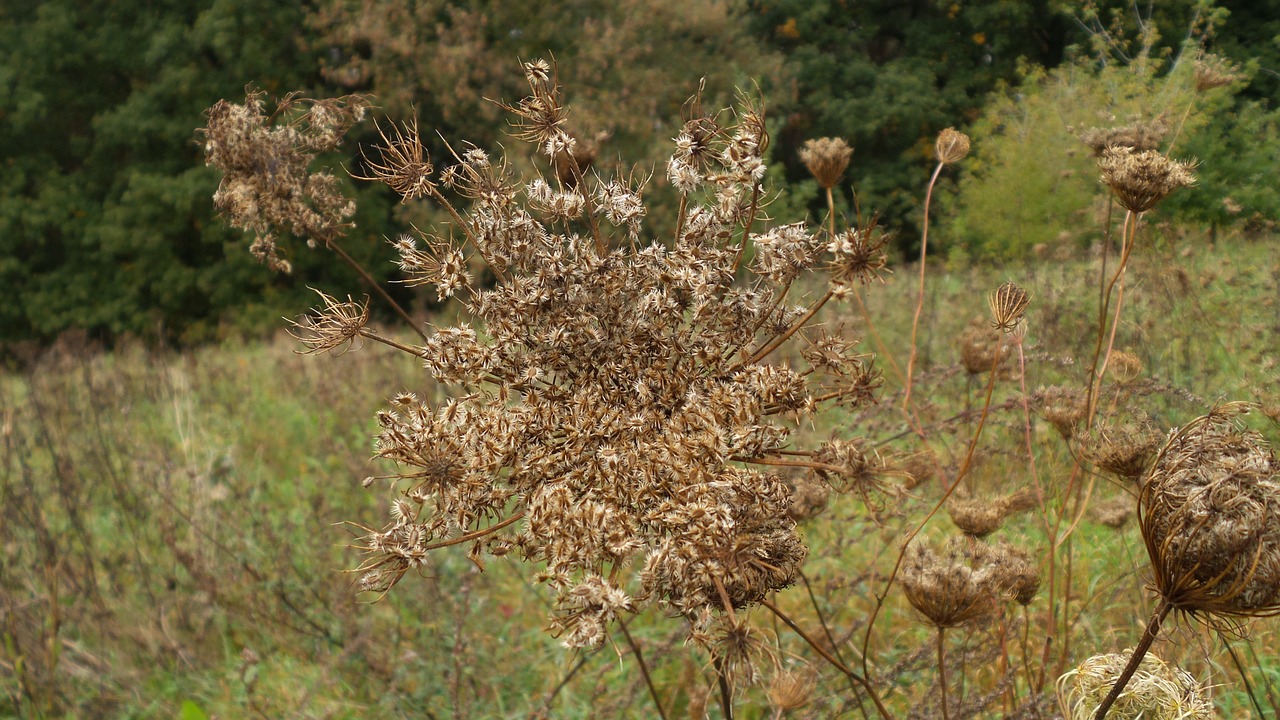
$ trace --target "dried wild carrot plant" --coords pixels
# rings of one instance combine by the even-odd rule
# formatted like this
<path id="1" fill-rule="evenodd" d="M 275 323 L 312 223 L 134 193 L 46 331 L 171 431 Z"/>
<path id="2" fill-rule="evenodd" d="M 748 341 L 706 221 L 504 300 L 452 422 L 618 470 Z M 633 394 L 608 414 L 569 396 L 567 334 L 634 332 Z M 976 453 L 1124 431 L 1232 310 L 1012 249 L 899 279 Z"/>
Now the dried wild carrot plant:
<path id="1" fill-rule="evenodd" d="M 653 605 L 687 618 L 691 639 L 709 650 L 720 672 L 726 708 L 732 681 L 771 676 L 773 649 L 738 613 L 793 582 L 808 551 L 791 516 L 792 491 L 779 472 L 805 471 L 824 484 L 868 488 L 864 470 L 830 445 L 810 451 L 789 447 L 793 423 L 835 403 L 856 407 L 872 401 L 879 376 L 853 342 L 823 334 L 808 342 L 800 332 L 827 302 L 874 278 L 885 262 L 871 232 L 836 232 L 799 224 L 763 228 L 761 181 L 768 138 L 761 106 L 745 99 L 734 115 L 687 117 L 666 171 L 682 196 L 678 218 L 650 219 L 644 199 L 645 178 L 638 175 L 586 176 L 573 158 L 579 142 L 568 130 L 553 67 L 539 60 L 524 65 L 531 95 L 511 106 L 517 135 L 530 143 L 547 175 L 516 179 L 505 158 L 462 144 L 437 175 L 412 123 L 382 132 L 382 145 L 364 171 L 410 200 L 424 198 L 439 204 L 454 221 L 450 227 L 403 236 L 393 241 L 409 283 L 435 285 L 439 298 L 458 297 L 466 319 L 454 326 L 429 328 L 420 345 L 399 347 L 418 357 L 434 379 L 458 391 L 440 405 L 403 393 L 379 417 L 378 455 L 396 465 L 389 478 L 402 490 L 384 527 L 357 526 L 367 559 L 360 569 L 362 590 L 383 594 L 439 548 L 465 544 L 474 563 L 509 554 L 540 567 L 535 578 L 555 593 L 550 631 L 572 647 L 599 647 L 616 622 Z M 274 175 L 274 161 L 307 144 L 299 133 L 270 127 L 259 96 L 251 94 L 245 107 L 221 103 L 209 112 L 208 161 L 226 172 L 220 205 L 236 224 L 266 235 L 280 227 L 327 243 L 336 221 L 350 215 L 347 205 L 295 189 L 303 169 Z M 331 349 L 365 337 L 385 341 L 365 326 L 363 307 L 324 296 L 325 304 L 296 327 L 310 349 Z M 824 293 L 796 306 L 788 294 L 799 276 L 814 269 L 830 273 Z M 787 343 L 799 345 L 809 371 L 770 359 Z M 487 264 L 496 282 L 481 286 L 467 269 L 473 256 Z M 653 239 L 653 228 L 676 228 L 671 237 Z M 262 200 L 286 198 L 284 210 Z"/>

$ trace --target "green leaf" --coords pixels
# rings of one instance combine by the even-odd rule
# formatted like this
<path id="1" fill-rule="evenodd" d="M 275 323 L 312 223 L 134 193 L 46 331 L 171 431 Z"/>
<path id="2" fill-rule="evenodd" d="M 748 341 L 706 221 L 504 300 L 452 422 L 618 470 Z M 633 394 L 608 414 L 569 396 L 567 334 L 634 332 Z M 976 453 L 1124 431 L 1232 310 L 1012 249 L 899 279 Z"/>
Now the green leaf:
<path id="1" fill-rule="evenodd" d="M 182 704 L 179 713 L 179 720 L 208 720 L 208 717 L 199 705 L 190 700 L 185 700 Z"/>

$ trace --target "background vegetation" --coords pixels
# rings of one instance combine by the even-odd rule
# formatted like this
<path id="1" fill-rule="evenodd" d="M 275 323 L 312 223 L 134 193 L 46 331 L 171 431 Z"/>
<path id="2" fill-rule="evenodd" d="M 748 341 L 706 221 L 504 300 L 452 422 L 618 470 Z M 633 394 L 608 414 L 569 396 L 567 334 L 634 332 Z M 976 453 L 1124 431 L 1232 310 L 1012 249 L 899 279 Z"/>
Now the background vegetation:
<path id="1" fill-rule="evenodd" d="M 1141 360 L 1145 411 L 1163 430 L 1230 396 L 1274 399 L 1279 269 L 1270 245 L 1280 204 L 1269 180 L 1280 151 L 1275 107 L 1280 7 L 1178 0 L 1156 7 L 999 2 L 570 2 L 554 8 L 498 2 L 334 2 L 254 10 L 218 0 L 121 8 L 52 0 L 0 9 L 0 153 L 7 170 L 0 182 L 0 340 L 10 369 L 0 380 L 0 717 L 648 717 L 653 707 L 635 664 L 613 643 L 594 653 L 568 653 L 542 631 L 550 600 L 505 562 L 479 572 L 461 553 L 435 552 L 421 574 L 372 606 L 355 602 L 348 520 L 382 518 L 384 499 L 356 482 L 378 470 L 367 461 L 381 396 L 402 389 L 439 398 L 418 364 L 373 348 L 341 358 L 298 358 L 276 328 L 314 301 L 307 286 L 360 294 L 357 278 L 299 243 L 289 247 L 293 276 L 272 276 L 248 257 L 245 238 L 212 218 L 217 174 L 204 166 L 192 132 L 215 99 L 240 97 L 246 81 L 273 93 L 373 92 L 384 112 L 492 148 L 504 143 L 501 112 L 480 98 L 514 100 L 521 92 L 514 59 L 555 54 L 572 104 L 571 130 L 594 149 L 596 167 L 661 160 L 703 72 L 706 105 L 717 108 L 754 81 L 770 103 L 775 219 L 817 216 L 823 199 L 795 157 L 806 138 L 839 134 L 857 147 L 835 201 L 845 214 L 881 212 L 903 256 L 918 252 L 920 202 L 936 131 L 954 124 L 974 136 L 974 155 L 946 174 L 932 241 L 948 258 L 932 266 L 921 336 L 925 412 L 955 445 L 968 436 L 981 387 L 962 359 L 987 291 L 1011 276 L 1034 291 L 1026 377 L 1031 396 L 1080 373 L 1072 366 L 1092 350 L 1104 208 L 1084 130 L 1165 119 L 1178 128 L 1174 155 L 1201 157 L 1200 187 L 1167 200 L 1144 228 L 1116 344 Z M 924 491 L 909 491 L 898 506 L 875 507 L 856 495 L 834 495 L 824 513 L 802 525 L 816 587 L 794 589 L 780 604 L 797 618 L 818 611 L 847 641 L 861 630 L 890 558 L 866 558 L 866 547 L 896 547 L 905 518 L 919 518 L 934 504 Z M 1061 623 L 1061 658 L 1130 646 L 1148 605 L 1137 529 L 1083 516 L 1067 571 L 1077 590 L 1046 623 Z M 1231 644 L 1191 623 L 1168 632 L 1155 651 L 1209 681 L 1221 714 L 1275 716 L 1280 704 L 1274 622 Z M 908 716 L 936 682 L 924 632 L 898 591 L 889 596 L 875 660 L 893 710 Z M 673 716 L 698 716 L 716 697 L 670 619 L 648 612 L 633 627 Z M 973 473 L 990 493 L 1010 492 L 1027 485 L 1019 389 L 1003 375 L 990 445 L 984 444 Z M 867 295 L 867 315 L 844 306 L 821 319 L 879 333 L 864 342 L 885 357 L 905 357 L 912 272 L 901 272 Z M 407 222 L 432 223 L 378 189 L 352 185 L 362 208 L 348 248 L 381 279 L 395 272 L 384 240 Z M 951 671 L 983 688 L 990 649 L 1041 621 L 1043 606 L 954 638 Z M 1197 93 L 1193 62 L 1208 49 L 1234 61 L 1235 82 Z M 859 716 L 845 687 L 828 679 L 799 716 Z M 853 427 L 891 448 L 898 426 L 871 413 L 837 417 L 811 437 Z M 1013 518 L 1001 536 L 1038 549 L 1050 542 L 1036 517 Z M 1071 463 L 1065 444 L 1037 417 L 1033 441 L 1037 457 Z M 769 686 L 748 691 L 745 717 L 769 717 Z M 1095 507 L 1126 496 L 1122 482 L 1099 479 Z M 420 314 L 446 312 L 401 287 L 397 296 Z M 675 203 L 657 166 L 652 202 Z M 802 668 L 809 648 L 788 646 L 787 667 Z M 360 168 L 355 148 L 326 162 Z M 928 533 L 941 539 L 953 527 L 940 517 Z"/>
<path id="2" fill-rule="evenodd" d="M 1134 112 L 1110 105 L 1110 93 L 1123 78 L 1122 102 L 1144 102 L 1179 81 L 1183 44 L 1188 38 L 1243 65 L 1245 79 L 1215 97 L 1178 144 L 1187 153 L 1216 159 L 1203 178 L 1208 192 L 1180 200 L 1174 215 L 1206 225 L 1267 227 L 1278 212 L 1264 172 L 1275 164 L 1279 4 L 1175 0 L 1141 8 L 1122 1 L 1088 4 L 994 0 L 889 2 L 588 1 L 535 5 L 477 1 L 404 3 L 346 0 L 247 7 L 215 0 L 87 7 L 71 0 L 47 0 L 1 6 L 0 121 L 0 285 L 9 291 L 0 310 L 0 340 L 48 342 L 70 328 L 107 342 L 126 334 L 181 345 L 263 332 L 307 302 L 308 285 L 358 293 L 356 278 L 298 248 L 292 277 L 266 276 L 241 250 L 243 238 L 210 219 L 215 173 L 202 166 L 193 134 L 209 105 L 252 84 L 274 95 L 296 88 L 315 96 L 370 91 L 390 117 L 418 116 L 420 126 L 491 148 L 503 141 L 501 112 L 491 101 L 518 97 L 514 59 L 555 55 L 573 107 L 571 130 L 596 149 L 598 167 L 637 163 L 651 168 L 680 124 L 682 104 L 705 78 L 705 104 L 724 106 L 736 88 L 759 87 L 771 107 L 775 188 L 796 190 L 774 208 L 779 219 L 822 210 L 796 155 L 800 144 L 813 136 L 844 136 L 856 149 L 854 164 L 836 198 L 850 212 L 855 185 L 863 211 L 881 213 L 907 255 L 916 241 L 921 184 L 932 138 L 945 126 L 973 129 L 980 140 L 973 189 L 963 193 L 958 241 L 976 256 L 1045 243 L 1047 177 L 1086 161 L 1069 157 L 1070 133 Z M 361 210 L 350 251 L 381 279 L 392 269 L 385 242 L 407 218 L 391 196 L 355 187 Z M 1127 73 L 1122 67 L 1136 18 L 1144 18 L 1151 62 Z M 1019 214 L 994 213 L 983 204 L 1015 187 L 1029 190 Z M 1086 172 L 1076 172 L 1071 208 L 1089 185 Z M 1094 41 L 1108 28 L 1117 46 L 1098 49 Z M 671 193 L 659 171 L 650 194 Z M 357 156 L 330 159 L 354 169 Z"/>

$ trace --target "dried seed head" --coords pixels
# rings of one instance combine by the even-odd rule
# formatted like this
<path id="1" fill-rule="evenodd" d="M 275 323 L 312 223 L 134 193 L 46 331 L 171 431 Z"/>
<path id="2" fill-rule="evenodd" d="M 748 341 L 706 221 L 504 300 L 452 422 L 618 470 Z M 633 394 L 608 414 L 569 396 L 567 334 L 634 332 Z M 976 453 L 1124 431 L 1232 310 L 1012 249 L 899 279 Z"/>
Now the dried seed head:
<path id="1" fill-rule="evenodd" d="M 992 563 L 995 569 L 996 583 L 1003 588 L 1005 598 L 1025 607 L 1033 601 L 1041 587 L 1041 576 L 1039 568 L 1032 560 L 1027 552 L 1007 544 L 1002 544 L 996 547 L 996 556 Z"/>
<path id="2" fill-rule="evenodd" d="M 1191 170 L 1195 167 L 1195 162 L 1175 161 L 1154 150 L 1136 151 L 1129 147 L 1113 146 L 1104 150 L 1099 163 L 1103 183 L 1109 186 L 1121 206 L 1134 213 L 1146 212 L 1177 189 L 1194 185 L 1197 180 Z"/>
<path id="3" fill-rule="evenodd" d="M 1082 391 L 1077 388 L 1060 386 L 1053 386 L 1040 391 L 1042 402 L 1040 410 L 1041 414 L 1059 433 L 1065 439 L 1071 439 L 1075 434 L 1078 427 L 1083 421 L 1087 411 L 1087 402 Z"/>
<path id="4" fill-rule="evenodd" d="M 947 512 L 957 527 L 966 535 L 980 539 L 994 532 L 1001 527 L 1007 511 L 1001 504 L 982 497 L 967 498 L 953 497 L 946 503 Z"/>
<path id="5" fill-rule="evenodd" d="M 1000 367 L 998 371 L 1002 376 L 1009 371 L 1013 354 L 1009 351 L 1005 338 L 999 330 L 992 328 L 989 324 L 979 319 L 971 322 L 961 334 L 959 338 L 960 361 L 965 370 L 971 375 L 984 375 L 991 372 L 999 354 Z"/>
<path id="6" fill-rule="evenodd" d="M 935 156 L 940 163 L 947 164 L 954 164 L 965 158 L 970 150 L 970 140 L 967 135 L 949 127 L 941 131 L 937 137 L 935 144 Z"/>
<path id="7" fill-rule="evenodd" d="M 788 669 L 777 672 L 771 680 L 767 692 L 767 696 L 771 707 L 781 713 L 802 708 L 810 703 L 817 681 L 817 676 L 808 668 L 797 670 Z"/>
<path id="8" fill-rule="evenodd" d="M 313 354 L 325 351 L 345 352 L 356 342 L 369 319 L 368 300 L 357 304 L 349 296 L 346 302 L 337 301 L 334 297 L 313 288 L 323 301 L 323 306 L 315 309 L 298 321 L 291 321 L 290 335 L 307 347 L 306 354 Z"/>
<path id="9" fill-rule="evenodd" d="M 365 157 L 365 164 L 370 172 L 369 176 L 352 175 L 358 179 L 382 182 L 401 196 L 403 202 L 429 195 L 436 187 L 430 179 L 434 169 L 420 140 L 416 119 L 405 124 L 403 130 L 392 123 L 390 136 L 381 125 L 377 126 L 382 143 L 378 148 L 381 154 L 380 162 L 375 162 Z"/>
<path id="10" fill-rule="evenodd" d="M 1027 487 L 1010 494 L 993 498 L 979 497 L 968 498 L 952 497 L 947 503 L 947 510 L 952 520 L 961 531 L 969 536 L 981 539 L 994 532 L 1002 526 L 1004 519 L 1014 513 L 1034 507 L 1036 503 L 1034 492 Z"/>
<path id="11" fill-rule="evenodd" d="M 1113 529 L 1119 529 L 1125 526 L 1137 509 L 1136 501 L 1131 495 L 1123 493 L 1111 499 L 1093 503 L 1089 507 L 1089 512 L 1100 524 Z"/>
<path id="12" fill-rule="evenodd" d="M 1117 384 L 1127 385 L 1141 374 L 1144 366 L 1141 360 L 1136 354 L 1125 351 L 1116 351 L 1111 353 L 1108 360 L 1107 373 Z"/>
<path id="13" fill-rule="evenodd" d="M 938 467 L 938 460 L 932 451 L 926 450 L 905 456 L 900 462 L 900 473 L 905 479 L 904 485 L 906 489 L 910 490 L 935 477 Z"/>
<path id="14" fill-rule="evenodd" d="M 770 673 L 776 672 L 780 664 L 773 640 L 765 631 L 752 625 L 746 617 L 724 615 L 716 618 L 712 626 L 704 633 L 695 634 L 694 639 L 704 645 L 716 661 L 718 668 L 731 688 L 755 685 L 761 678 L 763 670 L 761 663 L 767 663 Z"/>
<path id="15" fill-rule="evenodd" d="M 277 255 L 277 234 L 288 232 L 312 244 L 338 238 L 350 227 L 349 219 L 355 212 L 355 202 L 342 195 L 336 176 L 324 171 L 312 172 L 310 166 L 317 154 L 337 148 L 346 132 L 364 117 L 370 102 L 359 96 L 314 101 L 291 95 L 279 101 L 273 113 L 266 113 L 263 93 L 251 91 L 242 106 L 222 100 L 207 110 L 208 126 L 199 131 L 205 139 L 206 164 L 219 168 L 224 175 L 214 196 L 215 207 L 227 214 L 230 225 L 254 232 L 256 239 L 251 251 L 275 271 L 288 272 L 289 264 Z"/>
<path id="16" fill-rule="evenodd" d="M 825 482 L 806 476 L 798 476 L 788 481 L 792 489 L 791 503 L 788 509 L 788 516 L 796 522 L 801 522 L 815 517 L 823 512 L 827 507 L 830 495 L 830 488 Z"/>
<path id="17" fill-rule="evenodd" d="M 901 578 L 903 590 L 912 606 L 931 624 L 939 628 L 952 628 L 972 625 L 993 616 L 996 608 L 995 601 L 1001 594 L 991 563 L 992 554 L 990 546 L 961 537 L 953 537 L 946 545 L 941 554 L 919 540 L 911 545 L 904 560 Z"/>
<path id="18" fill-rule="evenodd" d="M 1100 468 L 1124 478 L 1137 481 L 1145 473 L 1161 444 L 1163 436 L 1147 418 L 1139 418 L 1133 421 L 1120 424 L 1101 422 L 1080 439 L 1081 454 Z"/>
<path id="19" fill-rule="evenodd" d="M 1030 299 L 1027 291 L 1011 281 L 1006 281 L 990 294 L 988 300 L 994 318 L 993 323 L 995 328 L 1008 332 L 1012 331 L 1024 315 Z"/>
<path id="20" fill-rule="evenodd" d="M 866 227 L 850 229 L 836 234 L 826 248 L 833 256 L 828 268 L 835 296 L 842 299 L 859 284 L 865 285 L 883 276 L 887 271 L 888 258 L 885 249 L 889 236 L 880 231 L 874 218 Z"/>
<path id="21" fill-rule="evenodd" d="M 1106 716 L 1115 720 L 1207 720 L 1216 716 L 1209 693 L 1190 673 L 1168 664 L 1148 652 Z M 1093 720 L 1097 710 L 1126 666 L 1131 655 L 1131 649 L 1120 653 L 1092 656 L 1057 680 L 1057 693 L 1061 711 L 1067 720 Z"/>
<path id="22" fill-rule="evenodd" d="M 834 187 L 839 181 L 850 161 L 853 150 L 843 138 L 824 138 L 808 140 L 799 152 L 800 158 L 822 188 L 827 189 Z"/>
<path id="23" fill-rule="evenodd" d="M 563 106 L 554 67 L 544 60 L 538 59 L 524 64 L 526 80 L 530 88 L 530 94 L 513 106 L 501 103 L 497 104 L 515 116 L 513 123 L 517 137 L 538 147 L 539 151 L 551 158 L 565 152 L 573 153 L 575 141 L 563 127 L 568 117 L 568 110 Z"/>
<path id="24" fill-rule="evenodd" d="M 1229 403 L 1171 433 L 1147 475 L 1138 499 L 1141 530 L 1153 566 L 1155 587 L 1170 605 L 1212 622 L 1212 615 L 1231 617 L 1266 615 L 1280 613 L 1280 481 L 1276 456 L 1261 435 L 1238 424 L 1240 416 L 1256 406 L 1244 403 Z"/>
<path id="25" fill-rule="evenodd" d="M 1126 126 L 1109 128 L 1090 128 L 1079 135 L 1081 141 L 1091 149 L 1095 157 L 1101 157 L 1106 149 L 1112 147 L 1127 147 L 1137 151 L 1156 150 L 1170 131 L 1168 124 L 1162 116 L 1148 122 L 1141 122 Z"/>
<path id="26" fill-rule="evenodd" d="M 1213 54 L 1206 54 L 1195 61 L 1194 74 L 1196 91 L 1202 93 L 1215 88 L 1226 86 L 1240 79 L 1239 66 L 1224 57 Z"/>

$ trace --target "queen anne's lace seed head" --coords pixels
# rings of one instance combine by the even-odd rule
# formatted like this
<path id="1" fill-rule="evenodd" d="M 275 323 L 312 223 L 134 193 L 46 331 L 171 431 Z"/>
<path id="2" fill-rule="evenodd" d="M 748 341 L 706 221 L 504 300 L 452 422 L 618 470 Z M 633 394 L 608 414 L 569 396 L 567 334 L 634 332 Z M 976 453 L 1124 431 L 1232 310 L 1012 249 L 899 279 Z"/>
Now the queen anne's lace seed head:
<path id="1" fill-rule="evenodd" d="M 1194 185 L 1197 179 L 1191 171 L 1195 166 L 1194 162 L 1175 161 L 1154 150 L 1136 151 L 1131 147 L 1113 146 L 1104 150 L 1099 163 L 1103 184 L 1108 186 L 1121 206 L 1134 213 L 1146 212 L 1177 189 Z"/>
<path id="2" fill-rule="evenodd" d="M 377 455 L 393 464 L 402 491 L 384 528 L 361 528 L 359 546 L 368 553 L 359 588 L 381 593 L 424 563 L 432 549 L 464 543 L 477 565 L 489 555 L 520 559 L 540 567 L 535 577 L 555 595 L 550 629 L 571 647 L 595 647 L 606 641 L 613 621 L 652 605 L 684 615 L 728 673 L 751 679 L 778 669 L 767 639 L 738 613 L 792 583 L 808 553 L 791 513 L 793 490 L 782 473 L 809 472 L 811 482 L 857 488 L 866 498 L 882 492 L 883 459 L 846 441 L 833 440 L 815 452 L 791 449 L 793 422 L 831 402 L 856 408 L 872 401 L 880 379 L 852 338 L 818 340 L 805 356 L 816 372 L 801 372 L 770 360 L 812 317 L 794 285 L 803 273 L 826 268 L 836 288 L 867 281 L 884 267 L 883 238 L 872 230 L 830 238 L 801 224 L 770 227 L 762 210 L 767 131 L 761 106 L 746 102 L 730 123 L 702 115 L 693 101 L 668 168 L 668 179 L 686 196 L 679 216 L 650 223 L 643 190 L 648 178 L 560 170 L 578 159 L 550 64 L 525 65 L 531 95 L 514 106 L 516 134 L 533 145 L 547 176 L 518 179 L 505 157 L 460 143 L 444 171 L 433 176 L 412 125 L 385 132 L 383 152 L 365 168 L 406 197 L 442 203 L 451 223 L 393 240 L 408 285 L 433 284 L 440 299 L 453 296 L 465 321 L 426 332 L 420 345 L 409 349 L 453 397 L 439 404 L 401 394 L 378 417 Z M 312 345 L 327 350 L 360 335 L 364 308 L 334 302 Z M 224 192 L 246 209 L 265 198 L 232 184 Z M 473 283 L 470 269 L 482 263 L 493 276 Z M 228 107 L 219 112 L 256 118 L 255 111 Z M 653 228 L 673 235 L 649 239 Z M 798 455 L 794 468 L 777 468 Z"/>

